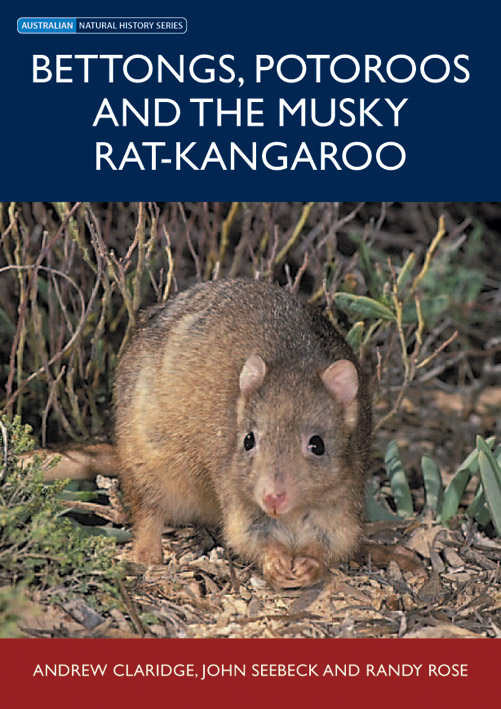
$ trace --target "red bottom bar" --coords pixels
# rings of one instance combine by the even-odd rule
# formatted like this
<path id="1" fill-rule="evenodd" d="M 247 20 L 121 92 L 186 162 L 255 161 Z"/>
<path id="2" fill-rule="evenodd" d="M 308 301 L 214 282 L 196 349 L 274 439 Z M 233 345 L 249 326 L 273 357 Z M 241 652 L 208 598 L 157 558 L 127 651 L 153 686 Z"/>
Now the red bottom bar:
<path id="1" fill-rule="evenodd" d="M 0 640 L 1 705 L 5 707 L 25 706 L 28 699 L 52 708 L 107 706 L 106 701 L 121 702 L 123 706 L 143 707 L 148 701 L 179 707 L 203 706 L 247 708 L 278 707 L 289 701 L 293 707 L 320 701 L 330 707 L 346 702 L 358 706 L 366 700 L 372 706 L 384 703 L 384 707 L 425 707 L 444 700 L 458 707 L 474 705 L 491 690 L 497 694 L 500 678 L 501 645 L 494 640 L 460 640 Z"/>

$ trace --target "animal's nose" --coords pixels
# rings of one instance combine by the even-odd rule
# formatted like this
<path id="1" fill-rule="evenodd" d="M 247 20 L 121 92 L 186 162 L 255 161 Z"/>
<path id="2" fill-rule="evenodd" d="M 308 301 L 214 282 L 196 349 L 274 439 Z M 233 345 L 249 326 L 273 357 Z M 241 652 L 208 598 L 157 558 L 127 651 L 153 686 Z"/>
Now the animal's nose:
<path id="1" fill-rule="evenodd" d="M 277 516 L 283 513 L 287 500 L 287 495 L 285 491 L 280 493 L 266 494 L 263 498 L 263 502 L 265 509 L 267 513 L 273 516 Z"/>

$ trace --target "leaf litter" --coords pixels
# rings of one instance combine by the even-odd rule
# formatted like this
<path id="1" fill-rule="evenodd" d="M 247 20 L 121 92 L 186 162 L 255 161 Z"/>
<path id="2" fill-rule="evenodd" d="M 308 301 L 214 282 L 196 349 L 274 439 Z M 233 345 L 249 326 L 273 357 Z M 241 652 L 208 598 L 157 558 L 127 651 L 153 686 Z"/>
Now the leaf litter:
<path id="1" fill-rule="evenodd" d="M 470 521 L 453 530 L 422 519 L 417 525 L 415 520 L 404 524 L 382 523 L 367 525 L 368 551 L 357 560 L 333 570 L 325 581 L 306 589 L 271 590 L 256 569 L 231 558 L 206 531 L 190 527 L 168 530 L 164 536 L 165 565 L 146 568 L 127 564 L 126 591 L 127 601 L 122 608 L 115 608 L 104 618 L 99 616 L 80 599 L 57 606 L 45 606 L 43 597 L 34 598 L 20 627 L 24 635 L 30 637 L 150 637 L 195 638 L 277 637 L 281 638 L 380 637 L 501 637 L 501 542 L 489 538 Z M 377 541 L 387 558 L 374 563 L 370 554 Z M 404 551 L 415 565 L 410 571 L 401 562 Z M 380 544 L 383 531 L 391 543 Z"/>

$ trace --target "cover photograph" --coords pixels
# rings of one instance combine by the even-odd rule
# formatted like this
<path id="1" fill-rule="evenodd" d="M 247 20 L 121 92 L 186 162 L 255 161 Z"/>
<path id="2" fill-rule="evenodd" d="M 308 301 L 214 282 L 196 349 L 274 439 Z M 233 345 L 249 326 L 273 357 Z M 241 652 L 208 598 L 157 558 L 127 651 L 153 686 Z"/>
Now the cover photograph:
<path id="1" fill-rule="evenodd" d="M 467 704 L 494 683 L 501 626 L 501 315 L 501 204 L 497 33 L 498 11 L 480 2 L 467 17 L 452 2 L 403 7 L 393 2 L 347 6 L 264 4 L 241 9 L 224 2 L 136 5 L 19 6 L 2 11 L 2 91 L 0 202 L 0 643 L 6 697 L 15 700 L 20 691 L 86 706 L 98 690 L 130 704 L 167 688 L 172 696 L 224 706 L 324 698 L 333 688 L 340 702 L 356 694 L 395 706 L 403 688 L 408 706 L 421 706 L 428 694 Z"/>

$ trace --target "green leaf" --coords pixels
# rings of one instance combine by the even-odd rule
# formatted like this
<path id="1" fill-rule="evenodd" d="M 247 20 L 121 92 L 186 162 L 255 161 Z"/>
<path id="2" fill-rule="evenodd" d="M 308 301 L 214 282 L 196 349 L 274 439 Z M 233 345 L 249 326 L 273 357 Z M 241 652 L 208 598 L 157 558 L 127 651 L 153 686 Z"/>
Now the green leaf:
<path id="1" fill-rule="evenodd" d="M 346 338 L 351 347 L 356 351 L 359 349 L 361 341 L 363 335 L 364 325 L 364 321 L 357 321 L 350 330 Z"/>
<path id="2" fill-rule="evenodd" d="M 113 527 L 82 525 L 72 520 L 72 523 L 76 525 L 80 529 L 81 533 L 87 536 L 102 536 L 114 538 L 117 543 L 124 543 L 130 541 L 132 537 L 131 531 L 119 529 Z"/>
<path id="3" fill-rule="evenodd" d="M 477 436 L 477 448 L 485 454 L 488 459 L 496 477 L 498 483 L 501 488 L 501 468 L 489 443 L 490 439 L 484 440 L 481 436 Z M 480 458 L 479 461 L 480 464 Z"/>
<path id="4" fill-rule="evenodd" d="M 461 467 L 455 474 L 451 480 L 445 491 L 440 520 L 443 524 L 447 524 L 450 519 L 457 513 L 460 502 L 469 481 L 473 473 L 469 467 Z M 478 461 L 478 453 L 474 458 Z"/>
<path id="5" fill-rule="evenodd" d="M 480 479 L 479 481 L 476 492 L 473 500 L 468 507 L 466 511 L 468 516 L 475 519 L 480 526 L 485 527 L 490 523 L 491 517 L 486 502 L 485 493 Z"/>
<path id="6" fill-rule="evenodd" d="M 459 469 L 467 468 L 473 473 L 478 472 L 479 467 L 478 462 L 478 444 L 470 453 L 459 467 Z M 495 436 L 492 436 L 487 439 L 484 442 L 487 446 L 490 451 L 495 443 L 496 438 Z"/>
<path id="7" fill-rule="evenodd" d="M 422 472 L 426 494 L 426 499 L 425 510 L 429 510 L 439 515 L 442 509 L 444 495 L 443 490 L 442 477 L 436 462 L 426 455 L 421 458 L 421 464 Z"/>
<path id="8" fill-rule="evenodd" d="M 366 519 L 371 522 L 386 521 L 393 521 L 401 519 L 401 517 L 392 512 L 387 506 L 376 499 L 376 497 L 378 490 L 378 485 L 375 479 L 373 477 L 368 483 L 366 491 L 365 504 L 365 511 Z"/>
<path id="9" fill-rule="evenodd" d="M 385 460 L 386 469 L 390 482 L 391 487 L 398 513 L 404 517 L 412 516 L 414 513 L 411 494 L 397 444 L 395 441 L 389 443 L 386 451 Z"/>
<path id="10" fill-rule="evenodd" d="M 372 318 L 381 319 L 389 321 L 397 319 L 392 310 L 378 301 L 368 297 L 345 293 L 336 293 L 334 296 L 334 301 L 337 307 L 346 312 L 352 314 L 357 317 Z"/>
<path id="11" fill-rule="evenodd" d="M 483 499 L 482 504 L 480 504 L 474 516 L 475 521 L 477 522 L 479 526 L 485 528 L 491 521 L 491 517 L 484 495 Z"/>
<path id="12" fill-rule="evenodd" d="M 444 499 L 440 521 L 445 525 L 456 514 L 462 497 L 471 476 L 479 471 L 479 451 L 478 446 L 465 458 L 447 487 L 444 495 Z M 494 435 L 483 442 L 489 452 L 496 440 Z"/>
<path id="13" fill-rule="evenodd" d="M 501 468 L 497 463 L 491 450 L 483 438 L 479 436 L 477 438 L 477 447 L 479 451 L 478 459 L 480 474 L 487 504 L 491 517 L 493 523 L 499 536 L 501 536 Z"/>

